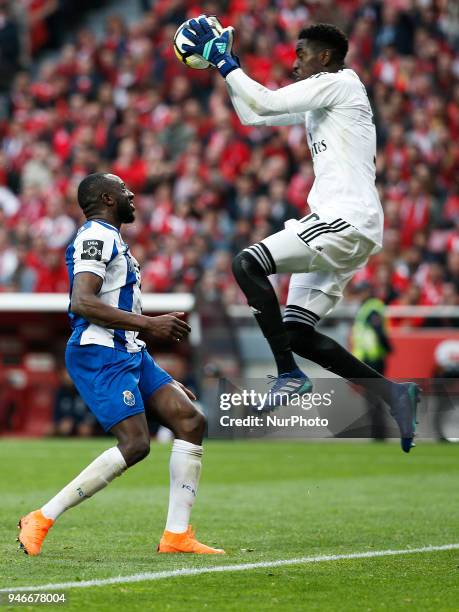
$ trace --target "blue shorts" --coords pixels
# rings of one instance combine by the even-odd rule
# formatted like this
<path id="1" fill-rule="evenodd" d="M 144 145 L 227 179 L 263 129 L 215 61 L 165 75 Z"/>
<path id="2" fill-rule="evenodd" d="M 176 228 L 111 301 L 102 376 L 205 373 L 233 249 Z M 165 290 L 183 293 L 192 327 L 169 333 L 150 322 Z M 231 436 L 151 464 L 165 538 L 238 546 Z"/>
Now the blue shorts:
<path id="1" fill-rule="evenodd" d="M 127 418 L 136 414 L 144 412 L 144 401 L 154 392 L 162 386 L 172 381 L 172 377 L 168 373 L 158 366 L 146 350 L 130 353 L 99 345 L 87 345 L 81 346 L 67 345 L 65 357 L 67 369 L 79 393 L 105 431 L 109 431 L 114 425 Z"/>

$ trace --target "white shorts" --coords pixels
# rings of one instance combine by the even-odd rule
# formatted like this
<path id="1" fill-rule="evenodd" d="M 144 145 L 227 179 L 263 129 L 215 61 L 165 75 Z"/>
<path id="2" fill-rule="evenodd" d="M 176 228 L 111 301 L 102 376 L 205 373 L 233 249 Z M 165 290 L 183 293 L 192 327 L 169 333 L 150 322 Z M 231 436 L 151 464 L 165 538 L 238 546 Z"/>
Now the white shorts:
<path id="1" fill-rule="evenodd" d="M 314 324 L 334 307 L 342 297 L 344 288 L 358 269 L 365 265 L 370 255 L 377 250 L 376 245 L 343 219 L 326 220 L 314 213 L 299 220 L 291 219 L 285 223 L 285 229 L 262 240 L 261 243 L 266 249 L 255 244 L 247 249 L 261 263 L 262 258 L 271 262 L 271 273 L 292 273 L 284 319 L 292 321 Z"/>

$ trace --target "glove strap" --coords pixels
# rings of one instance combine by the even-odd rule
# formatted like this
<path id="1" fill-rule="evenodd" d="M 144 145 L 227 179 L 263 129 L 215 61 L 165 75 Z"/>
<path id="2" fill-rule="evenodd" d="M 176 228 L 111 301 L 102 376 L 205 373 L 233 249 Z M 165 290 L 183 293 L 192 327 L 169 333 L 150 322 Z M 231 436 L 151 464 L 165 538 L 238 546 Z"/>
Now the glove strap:
<path id="1" fill-rule="evenodd" d="M 229 73 L 236 69 L 240 67 L 233 57 L 229 55 L 225 55 L 217 64 L 217 68 L 222 76 L 226 78 Z"/>

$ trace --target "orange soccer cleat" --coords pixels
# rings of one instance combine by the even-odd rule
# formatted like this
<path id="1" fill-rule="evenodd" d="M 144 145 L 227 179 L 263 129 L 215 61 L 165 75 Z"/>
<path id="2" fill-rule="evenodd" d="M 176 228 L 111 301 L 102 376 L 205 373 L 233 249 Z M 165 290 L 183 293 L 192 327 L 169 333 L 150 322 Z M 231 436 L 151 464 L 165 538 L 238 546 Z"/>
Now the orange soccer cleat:
<path id="1" fill-rule="evenodd" d="M 32 556 L 39 555 L 43 541 L 47 534 L 50 527 L 54 524 L 54 520 L 46 518 L 42 513 L 41 510 L 36 510 L 21 518 L 18 524 L 18 528 L 20 529 L 19 537 L 17 539 L 20 543 L 20 548 L 27 554 Z"/>
<path id="2" fill-rule="evenodd" d="M 182 533 L 175 533 L 168 531 L 164 531 L 157 550 L 160 553 L 183 553 L 206 554 L 225 554 L 225 550 L 211 547 L 199 542 L 196 538 L 191 526 L 189 524 L 187 531 Z"/>

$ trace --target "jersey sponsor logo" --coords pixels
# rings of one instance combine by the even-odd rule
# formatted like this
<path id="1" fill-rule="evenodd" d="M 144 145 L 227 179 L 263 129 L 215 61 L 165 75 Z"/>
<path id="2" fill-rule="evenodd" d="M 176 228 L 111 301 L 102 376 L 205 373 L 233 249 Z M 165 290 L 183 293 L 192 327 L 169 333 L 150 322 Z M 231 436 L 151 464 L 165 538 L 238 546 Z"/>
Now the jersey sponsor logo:
<path id="1" fill-rule="evenodd" d="M 324 139 L 320 141 L 317 141 L 312 143 L 310 148 L 312 157 L 313 158 L 320 153 L 326 151 L 328 147 Z"/>
<path id="2" fill-rule="evenodd" d="M 83 248 L 81 255 L 81 260 L 86 260 L 101 261 L 104 242 L 100 240 L 84 240 L 82 244 Z"/>
<path id="3" fill-rule="evenodd" d="M 135 398 L 134 394 L 130 391 L 129 390 L 125 390 L 124 392 L 123 390 L 123 400 L 126 405 L 130 406 L 134 406 L 135 404 Z"/>

